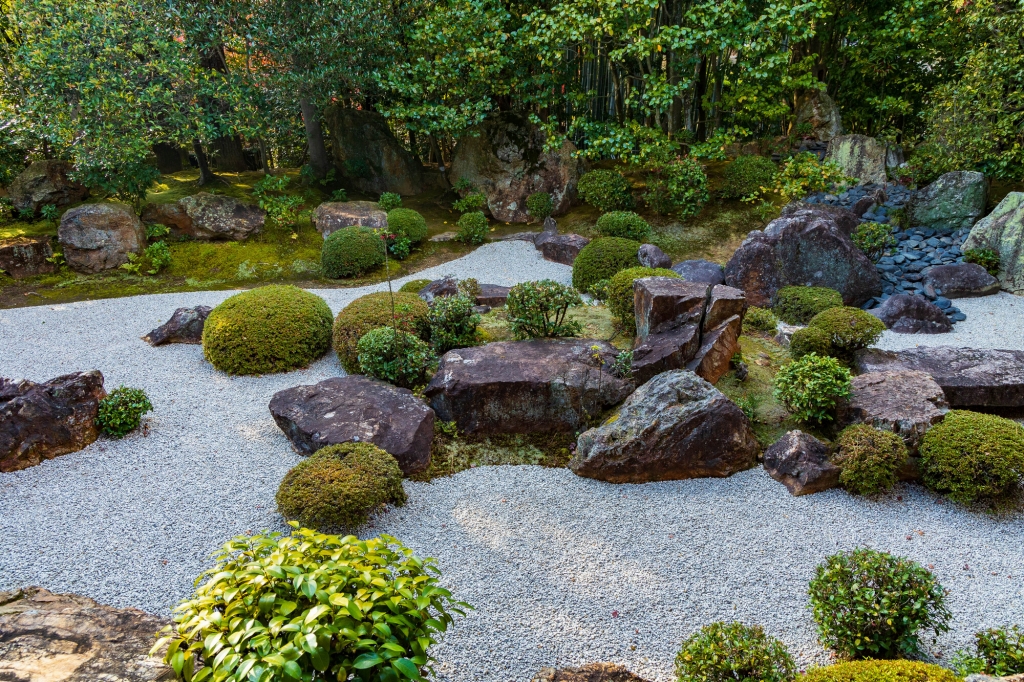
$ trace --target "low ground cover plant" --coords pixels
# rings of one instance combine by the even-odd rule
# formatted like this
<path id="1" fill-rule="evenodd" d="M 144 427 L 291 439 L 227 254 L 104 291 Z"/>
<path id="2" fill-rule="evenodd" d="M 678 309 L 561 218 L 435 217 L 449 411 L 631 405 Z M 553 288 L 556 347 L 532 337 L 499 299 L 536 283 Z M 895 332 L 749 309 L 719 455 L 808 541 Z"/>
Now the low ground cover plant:
<path id="1" fill-rule="evenodd" d="M 321 270 L 324 276 L 330 279 L 335 279 L 356 276 L 383 265 L 385 260 L 384 246 L 381 238 L 370 228 L 353 226 L 339 229 L 328 236 L 324 241 L 321 253 Z"/>
<path id="2" fill-rule="evenodd" d="M 593 285 L 603 280 L 609 280 L 618 272 L 627 268 L 640 266 L 638 252 L 641 244 L 634 240 L 615 237 L 603 237 L 593 240 L 582 249 L 573 263 L 572 270 L 572 285 L 579 291 L 589 291 Z"/>
<path id="3" fill-rule="evenodd" d="M 992 249 L 986 248 L 978 249 L 966 249 L 964 252 L 964 260 L 969 263 L 977 264 L 986 269 L 989 274 L 993 276 L 998 276 L 1000 261 L 1000 257 L 998 252 Z"/>
<path id="4" fill-rule="evenodd" d="M 570 307 L 582 305 L 582 299 L 576 290 L 551 280 L 540 281 L 519 283 L 510 289 L 506 303 L 506 310 L 510 329 L 515 339 L 559 337 L 578 336 L 582 330 L 581 323 L 565 319 Z"/>
<path id="5" fill-rule="evenodd" d="M 814 423 L 823 423 L 833 420 L 838 402 L 850 395 L 851 378 L 850 371 L 834 358 L 811 353 L 782 367 L 776 375 L 774 382 L 774 396 L 783 402 L 797 420 Z"/>
<path id="6" fill-rule="evenodd" d="M 848 490 L 859 495 L 868 495 L 877 494 L 891 489 L 897 483 L 897 472 L 907 459 L 907 448 L 901 437 L 891 432 L 882 431 L 865 424 L 855 424 L 844 429 L 835 440 L 832 462 L 841 469 L 840 482 Z"/>
<path id="7" fill-rule="evenodd" d="M 121 386 L 112 391 L 99 402 L 96 424 L 104 433 L 115 438 L 121 438 L 139 427 L 143 415 L 153 410 L 153 405 L 143 390 Z"/>
<path id="8" fill-rule="evenodd" d="M 437 359 L 429 345 L 413 334 L 390 327 L 381 327 L 365 333 L 359 340 L 357 346 L 359 369 L 364 374 L 404 388 L 412 388 L 426 384 L 437 365 Z"/>
<path id="9" fill-rule="evenodd" d="M 958 675 L 965 677 L 972 674 L 981 674 L 999 677 L 1004 677 L 1024 673 L 1024 629 L 1016 625 L 1006 627 L 992 628 L 975 633 L 975 651 L 959 651 L 952 662 Z"/>
<path id="10" fill-rule="evenodd" d="M 925 663 L 920 661 L 900 660 L 857 660 L 822 667 L 812 668 L 798 678 L 799 682 L 958 682 L 959 678 L 951 671 L 938 665 Z"/>
<path id="11" fill-rule="evenodd" d="M 650 238 L 652 230 L 648 222 L 634 212 L 628 211 L 616 211 L 603 214 L 597 221 L 596 230 L 604 237 L 618 237 L 643 242 Z"/>
<path id="12" fill-rule="evenodd" d="M 777 639 L 766 635 L 760 626 L 749 626 L 739 622 L 716 622 L 702 628 L 683 642 L 675 661 L 677 682 L 789 682 L 795 678 L 796 665 L 784 645 Z"/>
<path id="13" fill-rule="evenodd" d="M 428 305 L 413 292 L 396 292 L 392 295 L 387 292 L 379 292 L 359 297 L 338 313 L 333 325 L 333 346 L 344 369 L 350 373 L 358 373 L 360 369 L 358 357 L 358 342 L 362 336 L 373 329 L 388 326 L 396 326 L 399 330 L 409 332 L 424 340 L 429 339 Z"/>
<path id="14" fill-rule="evenodd" d="M 785 323 L 793 325 L 807 325 L 813 317 L 824 310 L 843 306 L 841 293 L 833 289 L 822 287 L 782 287 L 776 294 L 776 301 L 772 308 L 773 312 Z"/>
<path id="15" fill-rule="evenodd" d="M 680 278 L 679 274 L 669 269 L 658 268 L 636 267 L 620 271 L 609 280 L 606 296 L 607 304 L 613 315 L 617 318 L 625 333 L 633 335 L 636 333 L 636 322 L 634 308 L 634 283 L 636 279 L 658 276 L 676 278 Z"/>
<path id="16" fill-rule="evenodd" d="M 622 174 L 613 170 L 597 169 L 585 173 L 581 176 L 577 185 L 577 192 L 584 202 L 604 212 L 631 209 L 634 205 L 630 184 Z"/>

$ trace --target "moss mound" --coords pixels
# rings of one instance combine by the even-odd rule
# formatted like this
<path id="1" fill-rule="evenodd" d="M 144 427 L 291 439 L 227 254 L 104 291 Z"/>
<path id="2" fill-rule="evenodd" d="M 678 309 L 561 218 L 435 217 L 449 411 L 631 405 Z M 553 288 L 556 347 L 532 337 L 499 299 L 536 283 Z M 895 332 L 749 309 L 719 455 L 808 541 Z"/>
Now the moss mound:
<path id="1" fill-rule="evenodd" d="M 369 443 L 345 443 L 322 448 L 289 471 L 281 482 L 276 497 L 278 509 L 285 518 L 298 521 L 302 526 L 324 531 L 339 529 L 354 529 L 366 522 L 370 514 L 386 504 L 404 505 L 406 497 L 402 484 L 402 473 L 394 456 Z"/>
<path id="2" fill-rule="evenodd" d="M 613 211 L 603 215 L 597 220 L 596 229 L 602 236 L 611 237 L 617 237 L 639 241 L 646 241 L 651 237 L 652 227 L 638 214 L 628 211 Z"/>
<path id="3" fill-rule="evenodd" d="M 867 347 L 878 339 L 885 330 L 885 325 L 880 319 L 861 309 L 850 307 L 839 307 L 826 310 L 813 317 L 808 326 L 822 331 L 827 335 L 830 345 L 829 354 L 845 361 L 850 361 L 856 351 Z"/>
<path id="4" fill-rule="evenodd" d="M 283 372 L 305 367 L 325 353 L 331 346 L 331 309 L 322 298 L 293 286 L 271 285 L 240 293 L 229 298 L 213 309 L 206 320 L 202 337 L 204 356 L 218 369 L 230 374 L 250 375 Z"/>
<path id="5" fill-rule="evenodd" d="M 433 280 L 427 279 L 416 279 L 404 283 L 399 290 L 400 292 L 413 293 L 417 293 L 430 283 Z"/>
<path id="6" fill-rule="evenodd" d="M 813 327 L 806 327 L 793 332 L 790 342 L 790 353 L 795 360 L 813 353 L 823 356 L 831 355 L 831 343 L 829 335 L 819 328 Z"/>
<path id="7" fill-rule="evenodd" d="M 743 322 L 744 331 L 748 331 L 752 330 L 767 333 L 774 333 L 777 328 L 778 318 L 770 309 L 751 306 L 744 317 Z"/>
<path id="8" fill-rule="evenodd" d="M 333 334 L 334 348 L 344 369 L 350 373 L 359 373 L 358 342 L 363 335 L 374 329 L 392 325 L 391 295 L 386 292 L 379 292 L 358 298 L 341 311 L 334 321 Z M 429 332 L 428 305 L 414 293 L 396 292 L 394 296 L 395 305 L 394 310 L 399 329 L 413 334 L 425 340 Z"/>
<path id="9" fill-rule="evenodd" d="M 412 209 L 404 208 L 394 208 L 387 213 L 388 228 L 391 232 L 406 236 L 412 244 L 418 244 L 425 240 L 428 234 L 428 228 L 425 218 L 418 212 Z"/>
<path id="10" fill-rule="evenodd" d="M 832 458 L 833 463 L 841 468 L 840 482 L 849 491 L 862 495 L 876 494 L 891 489 L 897 482 L 897 471 L 907 458 L 907 450 L 902 438 L 891 432 L 882 431 L 865 424 L 857 424 L 848 427 L 841 432 L 835 442 L 835 453 Z"/>
<path id="11" fill-rule="evenodd" d="M 585 292 L 594 284 L 602 280 L 608 280 L 619 271 L 640 265 L 637 255 L 641 244 L 633 240 L 615 237 L 604 237 L 593 240 L 582 249 L 573 263 L 572 284 L 578 291 Z"/>
<path id="12" fill-rule="evenodd" d="M 959 682 L 959 678 L 951 671 L 937 665 L 907 660 L 862 660 L 848 662 L 812 669 L 797 678 L 797 682 Z"/>
<path id="13" fill-rule="evenodd" d="M 813 317 L 821 312 L 829 309 L 843 306 L 842 295 L 837 291 L 829 288 L 819 287 L 784 287 L 777 292 L 775 304 L 772 309 L 782 321 L 792 325 L 807 325 Z"/>
<path id="14" fill-rule="evenodd" d="M 384 254 L 381 240 L 371 229 L 363 227 L 346 227 L 331 233 L 324 241 L 321 253 L 321 268 L 324 276 L 333 279 L 356 276 L 384 264 Z"/>
<path id="15" fill-rule="evenodd" d="M 671 270 L 660 268 L 636 267 L 620 271 L 611 278 L 608 287 L 607 305 L 613 314 L 620 322 L 625 333 L 635 335 L 636 331 L 635 321 L 633 284 L 636 279 L 657 276 L 680 278 L 679 274 Z"/>
<path id="16" fill-rule="evenodd" d="M 724 186 L 721 194 L 728 198 L 740 198 L 751 195 L 758 191 L 763 187 L 771 187 L 774 183 L 777 167 L 769 158 L 758 155 L 744 155 L 738 157 L 726 166 L 724 173 Z"/>

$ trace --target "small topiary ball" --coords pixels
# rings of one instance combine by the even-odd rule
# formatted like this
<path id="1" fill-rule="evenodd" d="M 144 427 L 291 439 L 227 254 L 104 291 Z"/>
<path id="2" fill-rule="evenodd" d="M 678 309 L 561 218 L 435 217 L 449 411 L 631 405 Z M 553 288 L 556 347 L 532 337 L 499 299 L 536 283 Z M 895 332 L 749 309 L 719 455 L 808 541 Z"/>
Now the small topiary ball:
<path id="1" fill-rule="evenodd" d="M 305 367 L 323 355 L 331 347 L 331 309 L 322 298 L 294 286 L 270 285 L 237 294 L 227 299 L 211 311 L 204 325 L 202 340 L 204 356 L 216 368 L 229 374 L 251 375 L 284 372 Z"/>
<path id="2" fill-rule="evenodd" d="M 529 215 L 539 220 L 543 220 L 552 214 L 553 207 L 553 203 L 551 194 L 544 192 L 536 192 L 528 196 L 526 200 L 527 211 Z"/>
<path id="3" fill-rule="evenodd" d="M 387 213 L 388 229 L 397 235 L 405 236 L 413 245 L 418 244 L 425 240 L 428 234 L 428 228 L 425 218 L 417 211 L 406 208 L 394 208 Z"/>
<path id="4" fill-rule="evenodd" d="M 861 309 L 850 307 L 840 307 L 826 310 L 816 315 L 807 326 L 819 329 L 828 335 L 831 347 L 831 355 L 845 361 L 850 361 L 856 351 L 867 347 L 879 339 L 886 326 L 880 319 Z"/>
<path id="5" fill-rule="evenodd" d="M 302 526 L 324 531 L 331 530 L 352 530 L 364 524 L 372 513 L 387 504 L 403 505 L 407 498 L 402 485 L 402 473 L 395 458 L 371 443 L 343 443 L 322 448 L 290 470 L 282 480 L 275 498 L 279 511 L 286 519 L 298 521 Z"/>
<path id="6" fill-rule="evenodd" d="M 763 187 L 769 188 L 773 186 L 777 168 L 775 164 L 768 158 L 760 155 L 744 155 L 738 157 L 726 166 L 724 173 L 724 185 L 722 193 L 725 198 L 740 198 L 752 195 L 757 192 Z"/>
<path id="7" fill-rule="evenodd" d="M 829 335 L 819 328 L 813 327 L 807 327 L 796 330 L 792 335 L 789 348 L 791 356 L 796 360 L 812 353 L 823 356 L 831 355 L 832 346 Z"/>
<path id="8" fill-rule="evenodd" d="M 333 331 L 333 346 L 344 369 L 350 373 L 358 373 L 360 369 L 358 357 L 358 343 L 360 338 L 370 330 L 392 325 L 392 306 L 391 295 L 386 291 L 363 296 L 353 301 L 340 312 L 334 320 Z M 414 293 L 396 292 L 394 296 L 394 310 L 399 330 L 409 332 L 422 339 L 429 339 L 428 305 Z"/>
<path id="9" fill-rule="evenodd" d="M 391 192 L 384 192 L 379 196 L 378 205 L 379 209 L 387 213 L 401 206 L 402 200 L 399 194 Z"/>
<path id="10" fill-rule="evenodd" d="M 482 211 L 473 211 L 462 215 L 458 222 L 457 239 L 466 244 L 480 244 L 487 240 L 488 222 L 486 216 Z"/>
<path id="11" fill-rule="evenodd" d="M 981 500 L 994 500 L 1006 496 L 1016 489 L 1024 472 L 1024 427 L 1011 420 L 992 415 L 960 410 L 950 410 L 943 421 L 926 432 L 919 447 L 925 484 L 932 489 L 947 494 L 950 499 L 966 505 Z"/>
<path id="12" fill-rule="evenodd" d="M 629 181 L 620 173 L 614 170 L 598 169 L 583 174 L 577 184 L 577 192 L 584 202 L 604 212 L 630 209 L 634 206 L 634 202 Z"/>
<path id="13" fill-rule="evenodd" d="M 383 241 L 370 228 L 353 226 L 340 229 L 330 234 L 324 241 L 321 254 L 321 271 L 325 277 L 332 279 L 356 276 L 384 264 L 385 259 Z"/>
<path id="14" fill-rule="evenodd" d="M 872 495 L 891 489 L 897 482 L 897 472 L 907 458 L 907 448 L 902 438 L 891 432 L 882 431 L 865 424 L 856 424 L 848 427 L 841 432 L 835 442 L 832 462 L 841 469 L 840 482 L 848 490 L 859 495 Z"/>
<path id="15" fill-rule="evenodd" d="M 656 276 L 676 278 L 680 278 L 679 274 L 669 269 L 658 268 L 636 267 L 620 271 L 610 278 L 607 290 L 607 304 L 611 312 L 619 321 L 626 333 L 632 335 L 636 334 L 634 303 L 634 293 L 633 284 L 636 279 Z"/>
<path id="16" fill-rule="evenodd" d="M 780 319 L 788 324 L 795 325 L 807 325 L 813 317 L 824 310 L 843 306 L 842 295 L 837 291 L 829 288 L 819 287 L 784 287 L 776 293 L 776 302 L 772 309 Z"/>
<path id="17" fill-rule="evenodd" d="M 578 291 L 588 291 L 592 285 L 602 280 L 608 280 L 619 271 L 629 268 L 640 266 L 638 252 L 641 245 L 638 241 L 614 237 L 604 237 L 593 240 L 582 249 L 573 263 L 572 283 Z"/>
<path id="18" fill-rule="evenodd" d="M 368 332 L 361 337 L 357 345 L 359 366 L 363 374 L 409 389 L 426 384 L 437 365 L 437 359 L 429 346 L 413 334 L 399 330 L 397 332 L 391 327 L 381 327 Z"/>
<path id="19" fill-rule="evenodd" d="M 960 678 L 951 671 L 938 665 L 908 660 L 862 660 L 841 663 L 812 669 L 798 678 L 798 682 L 960 682 Z"/>
<path id="20" fill-rule="evenodd" d="M 752 330 L 761 332 L 772 333 L 776 331 L 778 323 L 778 319 L 770 309 L 751 306 L 748 309 L 743 320 L 743 325 L 744 331 Z"/>
<path id="21" fill-rule="evenodd" d="M 417 293 L 433 281 L 429 279 L 415 279 L 407 282 L 402 285 L 399 290 L 400 292 L 411 293 Z"/>
<path id="22" fill-rule="evenodd" d="M 619 237 L 644 242 L 650 238 L 652 231 L 651 227 L 644 219 L 634 212 L 626 211 L 616 211 L 614 212 L 606 213 L 599 218 L 596 224 L 596 229 L 602 236 L 611 237 Z"/>
<path id="23" fill-rule="evenodd" d="M 143 390 L 121 386 L 112 391 L 99 402 L 96 424 L 104 433 L 116 438 L 121 438 L 139 426 L 142 416 L 153 410 L 153 406 Z"/>
<path id="24" fill-rule="evenodd" d="M 796 666 L 785 645 L 775 638 L 766 635 L 760 626 L 748 626 L 738 622 L 727 623 L 716 622 L 702 628 L 684 641 L 675 661 L 677 681 L 682 682 L 726 682 L 747 681 L 768 682 L 790 682 L 795 676 Z"/>

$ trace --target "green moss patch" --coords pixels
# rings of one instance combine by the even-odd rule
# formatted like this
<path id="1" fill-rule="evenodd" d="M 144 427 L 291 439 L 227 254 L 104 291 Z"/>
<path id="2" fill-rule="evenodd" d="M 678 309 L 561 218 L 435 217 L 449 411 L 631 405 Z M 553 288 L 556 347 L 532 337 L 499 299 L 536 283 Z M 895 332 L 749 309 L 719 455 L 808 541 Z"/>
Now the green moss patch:
<path id="1" fill-rule="evenodd" d="M 503 434 L 488 436 L 445 435 L 439 427 L 433 443 L 431 465 L 423 472 L 411 476 L 411 480 L 428 481 L 435 478 L 453 475 L 461 471 L 479 466 L 496 465 L 537 465 L 549 467 L 565 467 L 571 458 L 570 446 L 575 442 L 574 434 Z"/>

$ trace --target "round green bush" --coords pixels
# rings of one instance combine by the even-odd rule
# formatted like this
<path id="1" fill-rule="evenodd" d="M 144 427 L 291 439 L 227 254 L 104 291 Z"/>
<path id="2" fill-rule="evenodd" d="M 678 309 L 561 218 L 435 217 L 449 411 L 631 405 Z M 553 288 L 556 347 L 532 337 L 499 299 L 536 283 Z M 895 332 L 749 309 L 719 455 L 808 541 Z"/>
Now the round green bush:
<path id="1" fill-rule="evenodd" d="M 142 416 L 153 410 L 153 406 L 143 390 L 121 386 L 112 391 L 99 402 L 96 420 L 96 425 L 106 434 L 116 438 L 121 438 L 139 426 Z"/>
<path id="2" fill-rule="evenodd" d="M 920 446 L 924 482 L 928 487 L 946 494 L 955 501 L 968 505 L 979 500 L 1003 498 L 1017 488 L 1024 471 L 1024 427 L 1011 420 L 992 415 L 960 410 L 950 410 L 943 421 L 926 432 Z"/>
<path id="3" fill-rule="evenodd" d="M 580 178 L 577 185 L 577 191 L 581 199 L 588 204 L 604 212 L 631 209 L 634 205 L 630 184 L 622 174 L 613 170 L 597 169 L 583 174 Z"/>
<path id="4" fill-rule="evenodd" d="M 401 206 L 402 200 L 399 194 L 391 192 L 382 192 L 377 203 L 380 210 L 389 213 L 393 210 Z"/>
<path id="5" fill-rule="evenodd" d="M 675 661 L 677 682 L 790 682 L 796 674 L 796 666 L 785 645 L 775 638 L 766 635 L 760 626 L 750 626 L 737 622 L 715 622 L 702 628 L 683 642 Z"/>
<path id="6" fill-rule="evenodd" d="M 270 285 L 237 294 L 227 299 L 211 311 L 205 322 L 202 337 L 204 356 L 216 368 L 229 374 L 251 375 L 284 372 L 305 367 L 328 351 L 331 346 L 331 310 L 323 298 L 293 286 Z"/>
<path id="7" fill-rule="evenodd" d="M 425 240 L 428 234 L 428 228 L 425 218 L 417 211 L 406 208 L 394 208 L 387 213 L 388 229 L 393 233 L 406 236 L 413 245 L 418 244 Z"/>
<path id="8" fill-rule="evenodd" d="M 638 252 L 641 245 L 638 241 L 615 237 L 604 237 L 593 240 L 582 249 L 573 263 L 572 280 L 573 286 L 579 291 L 588 291 L 592 285 L 602 280 L 608 280 L 619 271 L 629 268 L 639 266 Z"/>
<path id="9" fill-rule="evenodd" d="M 402 285 L 399 290 L 400 292 L 413 293 L 417 293 L 434 280 L 428 279 L 415 279 L 407 282 Z"/>
<path id="10" fill-rule="evenodd" d="M 365 523 L 370 514 L 387 504 L 403 505 L 407 499 L 402 484 L 402 473 L 394 457 L 371 443 L 350 443 L 326 446 L 300 462 L 285 475 L 276 494 L 277 509 L 286 519 L 298 521 L 302 526 L 322 530 L 352 530 Z"/>
<path id="11" fill-rule="evenodd" d="M 431 345 L 438 354 L 442 354 L 452 349 L 473 346 L 476 342 L 476 330 L 481 318 L 473 312 L 474 299 L 463 293 L 458 295 L 438 297 L 434 299 L 429 311 L 430 337 Z"/>
<path id="12" fill-rule="evenodd" d="M 708 190 L 708 179 L 703 167 L 697 160 L 691 157 L 678 159 L 666 164 L 650 168 L 646 180 L 646 190 L 643 196 L 645 202 L 649 208 L 660 214 L 675 213 L 681 220 L 697 215 L 710 198 Z"/>
<path id="13" fill-rule="evenodd" d="M 840 482 L 848 490 L 859 495 L 873 495 L 890 489 L 897 483 L 897 472 L 906 460 L 908 455 L 906 446 L 902 438 L 894 433 L 880 430 L 865 424 L 855 424 L 844 429 L 835 440 L 832 462 L 841 469 Z"/>
<path id="14" fill-rule="evenodd" d="M 359 366 L 362 373 L 404 388 L 412 388 L 426 384 L 437 365 L 437 358 L 426 343 L 413 334 L 400 330 L 396 331 L 391 327 L 381 327 L 370 331 L 360 338 L 357 345 Z"/>
<path id="15" fill-rule="evenodd" d="M 738 157 L 726 166 L 724 173 L 724 185 L 722 191 L 722 195 L 727 198 L 740 198 L 749 196 L 758 192 L 763 188 L 773 188 L 777 167 L 769 158 L 758 155 L 744 155 Z"/>
<path id="16" fill-rule="evenodd" d="M 808 591 L 821 642 L 841 655 L 854 659 L 871 658 L 886 659 L 918 655 L 920 651 L 919 632 L 927 629 L 939 634 L 948 630 L 947 623 L 951 615 L 944 605 L 945 591 L 932 573 L 912 560 L 865 548 L 860 548 L 828 557 L 816 569 Z"/>
<path id="17" fill-rule="evenodd" d="M 794 287 L 782 287 L 776 294 L 776 302 L 772 309 L 783 322 L 793 325 L 807 325 L 813 317 L 822 311 L 843 306 L 842 295 L 837 290 L 821 287 Z"/>
<path id="18" fill-rule="evenodd" d="M 529 215 L 539 220 L 543 220 L 552 214 L 553 207 L 553 203 L 551 194 L 544 192 L 536 192 L 528 196 L 526 200 L 527 211 Z"/>
<path id="19" fill-rule="evenodd" d="M 480 244 L 487 240 L 488 224 L 488 220 L 482 211 L 473 211 L 462 215 L 458 222 L 457 239 L 462 242 L 468 244 Z"/>
<path id="20" fill-rule="evenodd" d="M 744 316 L 743 325 L 745 331 L 752 330 L 761 332 L 772 333 L 776 331 L 778 323 L 778 319 L 770 309 L 750 306 Z"/>
<path id="21" fill-rule="evenodd" d="M 798 678 L 798 682 L 960 682 L 959 678 L 951 671 L 938 665 L 925 663 L 920 661 L 900 660 L 861 660 L 841 663 L 812 669 Z"/>
<path id="22" fill-rule="evenodd" d="M 618 320 L 627 334 L 635 335 L 636 331 L 635 321 L 633 284 L 636 279 L 656 276 L 676 278 L 680 278 L 679 274 L 671 270 L 659 268 L 635 267 L 620 271 L 610 278 L 607 290 L 607 304 L 609 309 Z"/>
<path id="23" fill-rule="evenodd" d="M 626 211 L 616 211 L 602 214 L 596 224 L 596 229 L 604 237 L 619 237 L 644 242 L 650 239 L 652 231 L 651 227 L 644 219 L 634 212 Z"/>
<path id="24" fill-rule="evenodd" d="M 321 269 L 324 276 L 333 279 L 356 276 L 384 264 L 385 256 L 381 238 L 369 228 L 353 226 L 340 229 L 330 234 L 324 241 L 321 254 Z"/>
<path id="25" fill-rule="evenodd" d="M 856 351 L 867 347 L 877 341 L 886 327 L 880 319 L 861 309 L 852 307 L 840 307 L 826 310 L 813 317 L 807 326 L 819 329 L 828 335 L 831 347 L 830 354 L 842 360 L 850 361 Z"/>
<path id="26" fill-rule="evenodd" d="M 813 353 L 823 356 L 831 355 L 832 346 L 829 335 L 819 328 L 813 327 L 807 327 L 796 330 L 791 336 L 789 349 L 792 357 L 798 359 Z"/>
<path id="27" fill-rule="evenodd" d="M 794 417 L 802 421 L 820 423 L 832 420 L 839 401 L 849 396 L 851 384 L 850 371 L 833 358 L 812 353 L 781 367 L 774 380 L 774 396 L 783 402 Z"/>
<path id="28" fill-rule="evenodd" d="M 355 300 L 340 312 L 334 320 L 333 333 L 333 346 L 344 369 L 350 373 L 358 373 L 360 369 L 358 357 L 358 342 L 361 337 L 372 329 L 392 325 L 392 300 L 389 292 L 380 292 L 363 296 Z M 396 292 L 394 296 L 394 311 L 397 322 L 398 329 L 415 334 L 422 339 L 429 338 L 428 305 L 414 293 Z"/>

